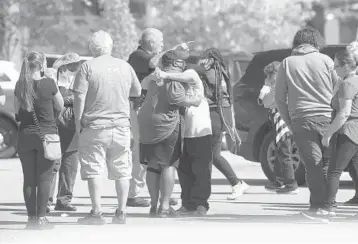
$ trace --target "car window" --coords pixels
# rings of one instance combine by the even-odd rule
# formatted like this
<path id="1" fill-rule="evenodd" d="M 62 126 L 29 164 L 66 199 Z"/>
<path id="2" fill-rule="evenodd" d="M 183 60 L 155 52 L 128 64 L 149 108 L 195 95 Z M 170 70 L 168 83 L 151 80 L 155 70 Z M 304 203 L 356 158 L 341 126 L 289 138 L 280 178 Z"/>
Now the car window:
<path id="1" fill-rule="evenodd" d="M 7 74 L 3 72 L 0 71 L 0 82 L 11 82 L 11 80 Z"/>
<path id="2" fill-rule="evenodd" d="M 321 52 L 327 55 L 333 59 L 334 59 L 335 54 L 340 51 L 344 49 L 346 47 L 342 45 L 343 46 L 336 46 L 326 47 L 321 50 Z"/>
<path id="3" fill-rule="evenodd" d="M 236 61 L 240 66 L 241 71 L 244 73 L 246 70 L 250 62 L 251 61 L 246 60 L 244 61 Z"/>

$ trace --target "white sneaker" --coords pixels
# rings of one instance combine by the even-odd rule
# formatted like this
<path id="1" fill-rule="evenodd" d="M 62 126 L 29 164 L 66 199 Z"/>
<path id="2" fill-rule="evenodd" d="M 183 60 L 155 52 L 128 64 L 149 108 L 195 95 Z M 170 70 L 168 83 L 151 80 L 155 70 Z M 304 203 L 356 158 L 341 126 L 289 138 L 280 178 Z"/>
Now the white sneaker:
<path id="1" fill-rule="evenodd" d="M 241 196 L 241 195 L 245 194 L 250 187 L 250 186 L 243 181 L 240 181 L 238 184 L 232 187 L 232 194 L 228 196 L 227 197 L 228 200 L 234 200 Z"/>

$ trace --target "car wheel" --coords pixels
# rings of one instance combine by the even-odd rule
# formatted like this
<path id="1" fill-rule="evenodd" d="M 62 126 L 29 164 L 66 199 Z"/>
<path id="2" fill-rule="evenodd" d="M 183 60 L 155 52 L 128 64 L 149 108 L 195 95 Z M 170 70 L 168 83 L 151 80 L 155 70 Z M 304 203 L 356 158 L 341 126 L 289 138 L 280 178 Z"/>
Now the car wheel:
<path id="1" fill-rule="evenodd" d="M 260 151 L 260 161 L 262 169 L 265 175 L 270 181 L 274 181 L 275 179 L 274 167 L 276 155 L 275 154 L 275 130 L 270 130 L 265 136 L 261 144 Z M 303 164 L 300 160 L 298 150 L 294 142 L 290 150 L 294 168 L 295 173 L 295 177 L 299 185 L 305 185 L 305 168 Z"/>
<path id="2" fill-rule="evenodd" d="M 8 158 L 15 157 L 17 153 L 17 147 L 16 149 L 17 141 L 17 129 L 15 125 L 8 119 L 6 118 L 0 117 L 0 158 L 3 159 Z"/>

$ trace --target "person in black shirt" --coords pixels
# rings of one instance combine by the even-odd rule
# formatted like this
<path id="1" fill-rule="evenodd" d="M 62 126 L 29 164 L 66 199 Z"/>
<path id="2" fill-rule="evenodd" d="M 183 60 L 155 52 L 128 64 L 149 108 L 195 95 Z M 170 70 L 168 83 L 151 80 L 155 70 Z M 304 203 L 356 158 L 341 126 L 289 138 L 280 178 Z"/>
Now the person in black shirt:
<path id="1" fill-rule="evenodd" d="M 15 95 L 14 104 L 17 119 L 20 123 L 18 134 L 18 143 L 17 145 L 18 153 L 23 169 L 24 181 L 23 190 L 28 217 L 27 229 L 49 229 L 54 227 L 45 217 L 47 204 L 49 198 L 52 178 L 53 174 L 54 161 L 45 158 L 43 144 L 40 137 L 40 130 L 43 135 L 57 133 L 57 129 L 55 115 L 55 110 L 60 111 L 63 107 L 63 99 L 54 80 L 48 77 L 42 76 L 44 68 L 44 55 L 37 52 L 30 52 L 26 56 L 22 65 L 20 76 L 15 88 Z M 36 125 L 34 118 L 36 114 L 40 127 L 39 129 Z"/>

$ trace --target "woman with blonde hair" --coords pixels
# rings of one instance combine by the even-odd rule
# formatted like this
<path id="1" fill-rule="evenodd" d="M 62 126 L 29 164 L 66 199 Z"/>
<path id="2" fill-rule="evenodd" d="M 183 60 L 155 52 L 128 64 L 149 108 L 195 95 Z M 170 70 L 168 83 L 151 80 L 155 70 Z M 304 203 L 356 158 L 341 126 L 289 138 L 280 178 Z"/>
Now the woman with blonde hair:
<path id="1" fill-rule="evenodd" d="M 37 52 L 29 52 L 25 57 L 22 66 L 20 76 L 15 88 L 15 94 L 14 105 L 17 112 L 16 117 L 20 124 L 18 132 L 18 153 L 22 166 L 24 179 L 23 190 L 28 217 L 27 229 L 50 229 L 54 227 L 46 218 L 46 210 L 48 199 L 50 194 L 51 182 L 53 174 L 53 169 L 55 160 L 50 160 L 45 157 L 45 153 L 43 141 L 44 135 L 51 134 L 57 134 L 57 129 L 55 115 L 55 110 L 60 111 L 63 107 L 63 99 L 54 80 L 44 75 L 45 54 Z"/>

